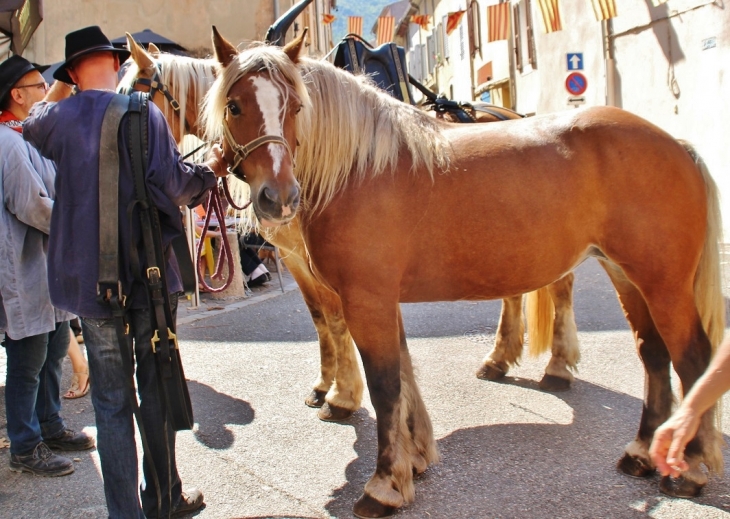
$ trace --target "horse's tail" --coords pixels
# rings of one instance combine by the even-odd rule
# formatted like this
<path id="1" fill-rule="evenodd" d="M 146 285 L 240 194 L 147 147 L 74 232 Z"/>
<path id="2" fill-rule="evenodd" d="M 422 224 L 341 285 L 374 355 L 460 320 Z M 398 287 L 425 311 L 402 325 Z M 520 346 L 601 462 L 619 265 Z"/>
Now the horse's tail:
<path id="1" fill-rule="evenodd" d="M 555 308 L 547 287 L 543 287 L 527 294 L 526 306 L 525 311 L 526 315 L 528 336 L 529 352 L 531 356 L 537 356 L 549 350 L 552 346 L 552 340 L 554 328 L 554 322 Z"/>
<path id="2" fill-rule="evenodd" d="M 720 243 L 722 239 L 722 225 L 718 189 L 703 160 L 693 146 L 685 141 L 680 141 L 695 163 L 705 183 L 707 196 L 707 225 L 704 245 L 694 282 L 695 302 L 705 331 L 710 341 L 713 355 L 723 338 L 725 325 L 725 306 L 722 291 L 722 279 L 720 263 Z M 723 458 L 720 448 L 722 441 L 720 433 L 716 432 L 714 441 L 710 440 L 712 447 L 707 449 L 704 462 L 712 472 L 723 472 Z M 717 431 L 721 430 L 722 424 L 721 405 L 715 404 L 714 409 L 714 420 Z"/>
<path id="3" fill-rule="evenodd" d="M 722 225 L 718 189 L 704 162 L 694 147 L 686 141 L 680 141 L 695 163 L 705 183 L 707 195 L 707 227 L 704 246 L 694 281 L 694 289 L 696 305 L 702 321 L 703 327 L 707 334 L 714 352 L 723 339 L 725 324 L 725 306 L 722 291 L 722 280 L 720 264 L 720 243 L 722 239 Z"/>

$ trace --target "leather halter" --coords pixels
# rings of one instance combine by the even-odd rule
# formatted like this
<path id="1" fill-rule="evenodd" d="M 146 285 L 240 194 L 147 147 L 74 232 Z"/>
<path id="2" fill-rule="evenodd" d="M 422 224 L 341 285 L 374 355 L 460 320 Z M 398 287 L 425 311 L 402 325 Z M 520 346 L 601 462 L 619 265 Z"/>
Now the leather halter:
<path id="1" fill-rule="evenodd" d="M 161 82 L 159 66 L 155 65 L 155 72 L 152 79 L 144 78 L 135 78 L 132 82 L 131 87 L 133 88 L 138 84 L 149 87 L 149 97 L 151 101 L 154 101 L 154 97 L 157 91 L 158 92 L 162 93 L 166 98 L 175 112 L 179 112 L 180 106 L 178 102 L 171 93 L 165 84 Z"/>
<path id="2" fill-rule="evenodd" d="M 233 174 L 242 162 L 245 161 L 252 151 L 266 144 L 271 143 L 280 144 L 284 146 L 290 155 L 292 165 L 295 164 L 294 156 L 288 143 L 282 136 L 272 135 L 265 135 L 254 139 L 245 145 L 238 144 L 232 134 L 228 126 L 227 119 L 224 117 L 222 125 L 224 138 L 229 146 L 235 153 L 233 165 L 229 165 L 228 171 Z M 245 182 L 245 173 L 241 170 L 241 177 Z"/>

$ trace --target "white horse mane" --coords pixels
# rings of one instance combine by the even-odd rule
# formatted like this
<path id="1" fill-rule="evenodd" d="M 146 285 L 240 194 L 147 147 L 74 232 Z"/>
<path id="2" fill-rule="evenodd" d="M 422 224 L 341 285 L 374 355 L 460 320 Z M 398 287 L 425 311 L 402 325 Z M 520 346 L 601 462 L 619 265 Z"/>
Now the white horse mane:
<path id="1" fill-rule="evenodd" d="M 449 161 L 448 144 L 441 132 L 442 124 L 415 107 L 402 103 L 374 85 L 367 76 L 356 76 L 335 67 L 326 61 L 302 57 L 296 66 L 280 48 L 263 45 L 246 48 L 228 67 L 220 72 L 206 99 L 203 112 L 207 138 L 214 141 L 220 138 L 228 93 L 235 82 L 248 73 L 267 69 L 280 88 L 290 91 L 302 101 L 303 109 L 297 116 L 297 133 L 300 144 L 297 149 L 295 174 L 302 188 L 302 200 L 311 211 L 326 206 L 352 175 L 358 182 L 367 176 L 393 170 L 404 148 L 408 151 L 413 169 L 423 164 L 432 176 L 434 169 L 447 170 Z"/>
<path id="2" fill-rule="evenodd" d="M 214 59 L 199 59 L 165 53 L 159 53 L 153 58 L 158 66 L 160 81 L 170 89 L 170 93 L 178 102 L 180 106 L 179 129 L 179 135 L 185 135 L 185 116 L 189 90 L 192 90 L 196 107 L 196 114 L 200 111 L 204 97 L 214 82 L 217 63 Z M 135 61 L 130 59 L 130 65 L 119 85 L 119 89 L 131 89 L 133 81 L 137 78 L 140 72 L 139 67 Z M 171 122 L 172 108 L 169 103 L 164 103 L 164 115 L 167 120 Z M 150 70 L 145 72 L 154 72 Z"/>

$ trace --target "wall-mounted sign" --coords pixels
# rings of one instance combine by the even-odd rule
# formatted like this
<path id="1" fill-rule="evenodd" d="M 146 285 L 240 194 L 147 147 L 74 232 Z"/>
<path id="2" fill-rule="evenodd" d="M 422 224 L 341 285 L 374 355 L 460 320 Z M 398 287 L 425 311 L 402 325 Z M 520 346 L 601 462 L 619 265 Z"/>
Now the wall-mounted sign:
<path id="1" fill-rule="evenodd" d="M 584 70 L 583 57 L 583 53 L 567 53 L 566 58 L 567 56 L 567 71 Z"/>
<path id="2" fill-rule="evenodd" d="M 567 77 L 565 81 L 565 85 L 567 92 L 573 96 L 579 96 L 585 92 L 587 87 L 587 79 L 582 73 L 578 72 L 571 72 Z"/>

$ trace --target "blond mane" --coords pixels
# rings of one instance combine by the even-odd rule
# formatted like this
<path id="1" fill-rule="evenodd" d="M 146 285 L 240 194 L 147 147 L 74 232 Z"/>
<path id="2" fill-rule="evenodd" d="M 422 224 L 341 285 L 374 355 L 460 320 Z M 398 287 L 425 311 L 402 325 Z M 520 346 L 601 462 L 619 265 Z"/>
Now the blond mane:
<path id="1" fill-rule="evenodd" d="M 302 58 L 296 67 L 280 48 L 257 44 L 241 52 L 235 60 L 219 74 L 205 101 L 203 113 L 208 140 L 220 140 L 228 91 L 244 74 L 266 69 L 278 85 L 294 94 L 303 102 L 303 108 L 297 117 L 297 134 L 299 142 L 296 153 L 296 176 L 302 188 L 302 201 L 311 212 L 325 207 L 349 180 L 361 181 L 369 175 L 377 175 L 394 169 L 403 152 L 408 151 L 413 169 L 423 164 L 431 175 L 435 170 L 447 170 L 449 161 L 448 146 L 441 132 L 443 124 L 414 107 L 398 101 L 377 87 L 365 76 L 356 76 L 335 67 L 326 61 Z"/>
<path id="2" fill-rule="evenodd" d="M 192 99 L 196 107 L 196 114 L 200 111 L 204 97 L 214 82 L 217 64 L 214 59 L 199 59 L 165 53 L 160 53 L 153 57 L 160 73 L 160 81 L 168 87 L 172 95 L 180 103 L 179 135 L 183 136 L 186 132 L 184 115 L 186 111 L 189 92 L 193 95 Z M 131 89 L 133 81 L 137 78 L 140 72 L 139 67 L 134 60 L 130 60 L 130 65 L 119 84 L 118 90 L 122 91 Z M 164 117 L 171 122 L 173 110 L 169 103 L 164 103 Z M 154 70 L 144 70 L 148 74 L 152 74 Z"/>

